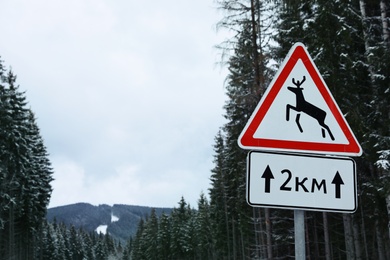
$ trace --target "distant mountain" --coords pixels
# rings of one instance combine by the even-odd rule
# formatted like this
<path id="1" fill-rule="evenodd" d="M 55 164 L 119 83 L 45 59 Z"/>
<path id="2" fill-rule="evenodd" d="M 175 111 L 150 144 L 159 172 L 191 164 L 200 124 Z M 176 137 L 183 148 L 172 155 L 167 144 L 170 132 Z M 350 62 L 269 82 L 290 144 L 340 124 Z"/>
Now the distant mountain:
<path id="1" fill-rule="evenodd" d="M 131 236 L 135 235 L 140 219 L 149 216 L 152 208 L 145 206 L 119 205 L 116 204 L 112 206 L 106 205 L 93 206 L 93 205 L 86 203 L 78 203 L 69 205 L 61 206 L 48 209 L 47 216 L 47 221 L 52 222 L 55 218 L 58 223 L 63 223 L 68 226 L 74 226 L 77 228 L 81 228 L 87 231 L 101 232 L 104 233 L 108 232 L 112 237 L 122 242 L 127 241 Z M 156 214 L 160 217 L 162 213 L 170 214 L 173 208 L 155 208 Z"/>

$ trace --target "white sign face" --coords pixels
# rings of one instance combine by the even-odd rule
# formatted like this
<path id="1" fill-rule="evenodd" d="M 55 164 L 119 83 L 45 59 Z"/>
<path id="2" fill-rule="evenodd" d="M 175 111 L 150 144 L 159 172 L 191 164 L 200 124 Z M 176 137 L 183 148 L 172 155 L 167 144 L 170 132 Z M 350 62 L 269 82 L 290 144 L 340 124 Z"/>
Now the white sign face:
<path id="1" fill-rule="evenodd" d="M 333 114 L 321 94 L 302 61 L 298 60 L 268 110 L 259 126 L 254 133 L 254 138 L 260 138 L 289 141 L 290 140 L 305 142 L 326 143 L 335 143 L 347 145 L 349 142 L 343 132 Z M 310 111 L 306 111 L 299 106 L 303 106 L 310 107 Z M 298 88 L 294 83 L 301 83 Z M 288 113 L 289 119 L 285 120 Z M 319 125 L 319 119 L 323 126 Z M 329 127 L 329 131 L 324 127 Z M 299 120 L 296 119 L 299 114 Z M 321 132 L 324 128 L 324 134 Z M 311 111 L 313 115 L 309 115 Z"/>
<path id="2" fill-rule="evenodd" d="M 247 203 L 252 206 L 276 208 L 297 209 L 304 209 L 308 210 L 350 213 L 354 212 L 357 208 L 356 173 L 356 168 L 354 160 L 350 158 L 296 154 L 288 154 L 265 152 L 258 152 L 252 151 L 248 153 L 247 164 Z"/>

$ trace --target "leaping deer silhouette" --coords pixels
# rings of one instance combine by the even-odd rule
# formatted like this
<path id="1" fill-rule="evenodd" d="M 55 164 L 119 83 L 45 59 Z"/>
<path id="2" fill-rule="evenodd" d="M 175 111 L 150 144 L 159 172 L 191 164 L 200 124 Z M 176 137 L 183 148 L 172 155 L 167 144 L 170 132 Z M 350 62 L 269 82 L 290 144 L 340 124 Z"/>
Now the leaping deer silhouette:
<path id="1" fill-rule="evenodd" d="M 303 94 L 304 89 L 300 87 L 306 79 L 304 75 L 302 81 L 295 81 L 295 77 L 291 80 L 296 87 L 287 86 L 288 90 L 292 91 L 296 96 L 296 105 L 295 107 L 289 104 L 286 105 L 286 120 L 289 121 L 290 117 L 290 109 L 294 109 L 297 113 L 295 121 L 301 133 L 303 132 L 302 126 L 299 121 L 301 114 L 298 112 L 302 112 L 313 118 L 317 120 L 319 125 L 321 126 L 322 133 L 322 137 L 325 138 L 326 136 L 325 128 L 333 142 L 335 139 L 328 125 L 325 124 L 325 120 L 327 113 L 323 110 L 312 104 L 306 101 Z"/>

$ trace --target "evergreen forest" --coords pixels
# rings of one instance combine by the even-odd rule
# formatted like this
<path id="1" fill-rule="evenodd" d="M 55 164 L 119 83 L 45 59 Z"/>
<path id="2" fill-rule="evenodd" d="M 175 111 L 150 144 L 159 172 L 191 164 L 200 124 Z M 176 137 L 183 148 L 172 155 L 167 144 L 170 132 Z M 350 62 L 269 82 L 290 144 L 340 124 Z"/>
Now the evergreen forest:
<path id="1" fill-rule="evenodd" d="M 34 113 L 28 108 L 25 93 L 21 92 L 16 84 L 16 77 L 12 70 L 6 70 L 0 61 L 0 182 L 0 259 L 36 259 L 36 252 L 40 231 L 44 222 L 51 193 L 52 169 L 45 146 L 35 119 Z"/>
<path id="2" fill-rule="evenodd" d="M 227 67 L 229 72 L 225 82 L 226 93 L 228 98 L 224 106 L 226 122 L 215 135 L 214 152 L 214 167 L 211 171 L 209 199 L 201 195 L 197 211 L 191 210 L 182 199 L 170 217 L 163 217 L 157 220 L 151 216 L 145 223 L 140 223 L 139 230 L 132 244 L 131 257 L 124 259 L 294 259 L 294 210 L 289 210 L 249 207 L 246 202 L 246 152 L 238 147 L 237 139 L 286 55 L 295 42 L 301 42 L 305 45 L 349 124 L 363 148 L 363 156 L 356 158 L 358 181 L 358 209 L 353 214 L 343 213 L 305 211 L 306 259 L 390 259 L 389 221 L 390 209 L 390 35 L 389 25 L 390 5 L 389 0 L 308 0 L 304 1 L 294 0 L 269 1 L 253 0 L 215 0 L 224 17 L 217 25 L 218 30 L 228 30 L 232 36 L 216 47 L 221 51 L 221 65 Z M 168 224 L 170 232 L 166 233 Z"/>
<path id="3" fill-rule="evenodd" d="M 210 173 L 210 188 L 206 194 L 201 193 L 196 210 L 182 198 L 178 198 L 178 206 L 169 214 L 158 216 L 153 208 L 149 216 L 139 222 L 136 235 L 124 244 L 114 240 L 108 235 L 91 233 L 55 222 L 47 222 L 45 218 L 51 192 L 51 184 L 53 171 L 33 112 L 28 108 L 25 93 L 18 89 L 15 74 L 0 62 L 0 199 L 0 259 L 120 259 L 125 260 L 148 259 L 294 259 L 294 210 L 252 207 L 246 203 L 246 158 L 248 152 L 238 147 L 237 139 L 291 47 L 297 42 L 302 42 L 307 48 L 317 67 L 363 149 L 362 157 L 355 157 L 358 179 L 358 209 L 353 213 L 342 213 L 307 211 L 304 215 L 307 259 L 378 259 L 383 260 L 390 259 L 390 20 L 390 0 L 385 0 L 215 0 L 216 9 L 223 14 L 222 20 L 216 21 L 218 30 L 227 30 L 231 36 L 216 47 L 221 55 L 220 64 L 228 69 L 225 85 L 227 100 L 224 106 L 225 122 L 215 135 L 213 168 Z"/>

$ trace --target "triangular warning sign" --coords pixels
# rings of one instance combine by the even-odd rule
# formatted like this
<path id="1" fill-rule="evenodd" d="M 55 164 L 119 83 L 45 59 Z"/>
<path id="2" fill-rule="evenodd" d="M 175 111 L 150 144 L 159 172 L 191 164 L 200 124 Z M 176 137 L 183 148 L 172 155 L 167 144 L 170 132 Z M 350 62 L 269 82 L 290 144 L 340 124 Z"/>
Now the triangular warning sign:
<path id="1" fill-rule="evenodd" d="M 273 150 L 328 154 L 359 156 L 362 154 L 362 150 L 354 135 L 314 63 L 303 44 L 297 42 L 291 49 L 276 75 L 257 106 L 238 139 L 239 146 L 244 149 L 259 150 Z"/>

